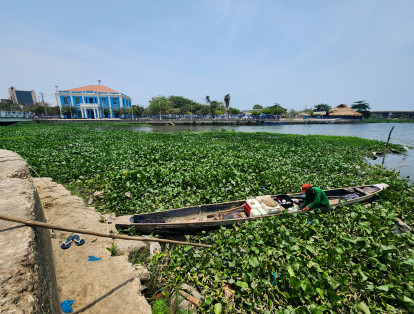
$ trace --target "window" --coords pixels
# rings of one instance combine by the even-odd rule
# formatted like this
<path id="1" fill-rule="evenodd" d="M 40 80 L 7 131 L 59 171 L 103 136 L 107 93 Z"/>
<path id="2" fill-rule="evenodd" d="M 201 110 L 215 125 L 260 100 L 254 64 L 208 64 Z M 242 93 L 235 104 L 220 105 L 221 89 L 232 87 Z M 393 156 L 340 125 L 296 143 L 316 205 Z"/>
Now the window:
<path id="1" fill-rule="evenodd" d="M 113 104 L 116 105 L 118 104 L 118 98 L 113 98 Z"/>
<path id="2" fill-rule="evenodd" d="M 102 98 L 102 103 L 103 105 L 107 105 L 107 99 L 106 98 Z"/>
<path id="3" fill-rule="evenodd" d="M 75 103 L 76 105 L 80 104 L 80 97 L 75 97 Z"/>
<path id="4" fill-rule="evenodd" d="M 92 103 L 90 104 L 94 103 L 94 98 L 89 98 L 88 101 L 88 103 Z"/>
<path id="5" fill-rule="evenodd" d="M 63 101 L 65 105 L 68 105 L 69 104 L 68 97 L 63 97 Z"/>

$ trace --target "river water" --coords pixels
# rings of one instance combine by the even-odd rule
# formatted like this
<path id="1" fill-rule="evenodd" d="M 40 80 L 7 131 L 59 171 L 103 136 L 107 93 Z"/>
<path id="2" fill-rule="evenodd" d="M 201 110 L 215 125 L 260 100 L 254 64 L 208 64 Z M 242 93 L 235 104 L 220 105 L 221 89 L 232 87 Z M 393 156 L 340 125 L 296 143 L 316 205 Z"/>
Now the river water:
<path id="1" fill-rule="evenodd" d="M 414 124 L 406 123 L 362 123 L 360 124 L 309 124 L 287 125 L 240 126 L 215 126 L 211 125 L 207 126 L 202 125 L 186 126 L 175 125 L 159 126 L 145 126 L 133 127 L 132 129 L 137 131 L 152 132 L 176 132 L 191 131 L 196 132 L 210 130 L 220 130 L 224 129 L 229 131 L 246 132 L 259 132 L 282 133 L 306 135 L 312 134 L 346 136 L 354 136 L 369 139 L 378 140 L 386 142 L 392 126 L 394 126 L 394 130 L 391 134 L 390 142 L 403 145 L 409 149 L 407 153 L 402 155 L 390 154 L 375 160 L 367 160 L 372 164 L 382 164 L 386 167 L 400 172 L 401 177 L 405 178 L 412 183 L 414 182 Z"/>

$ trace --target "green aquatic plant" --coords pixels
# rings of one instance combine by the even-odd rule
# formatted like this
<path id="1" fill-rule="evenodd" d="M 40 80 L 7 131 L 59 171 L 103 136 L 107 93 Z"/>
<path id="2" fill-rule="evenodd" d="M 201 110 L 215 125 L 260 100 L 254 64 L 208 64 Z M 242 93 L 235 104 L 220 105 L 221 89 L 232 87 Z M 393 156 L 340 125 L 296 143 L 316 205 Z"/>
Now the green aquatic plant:
<path id="1" fill-rule="evenodd" d="M 414 293 L 413 288 L 413 238 L 411 233 L 394 231 L 397 218 L 413 225 L 413 188 L 396 173 L 379 166 L 370 166 L 364 159 L 374 151 L 387 151 L 386 143 L 351 137 L 230 132 L 147 133 L 97 127 L 93 125 L 51 125 L 21 124 L 0 128 L 0 147 L 20 153 L 40 176 L 50 177 L 89 199 L 98 191 L 100 196 L 95 198 L 95 207 L 102 212 L 110 212 L 121 215 L 247 198 L 251 196 L 292 192 L 298 191 L 305 181 L 325 189 L 385 182 L 390 185 L 373 204 L 352 206 L 339 211 L 313 212 L 303 215 L 284 215 L 219 230 L 193 239 L 214 245 L 212 249 L 202 250 L 186 247 L 178 247 L 146 262 L 159 277 L 160 289 L 170 290 L 183 282 L 191 283 L 206 297 L 201 310 L 213 312 L 325 312 L 410 312 L 413 308 Z M 236 293 L 226 298 L 225 285 Z M 391 145 L 393 149 L 402 150 L 401 146 Z"/>

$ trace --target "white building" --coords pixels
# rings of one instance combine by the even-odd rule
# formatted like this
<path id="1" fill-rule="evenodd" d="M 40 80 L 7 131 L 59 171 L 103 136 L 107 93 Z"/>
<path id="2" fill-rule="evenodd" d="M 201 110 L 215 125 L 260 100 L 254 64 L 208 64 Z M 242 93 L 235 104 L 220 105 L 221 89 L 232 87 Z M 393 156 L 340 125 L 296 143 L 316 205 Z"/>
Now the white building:
<path id="1" fill-rule="evenodd" d="M 65 90 L 57 91 L 56 94 L 57 101 L 60 108 L 60 112 L 64 116 L 76 118 L 99 119 L 107 117 L 108 118 L 116 118 L 118 109 L 127 108 L 131 108 L 131 98 L 128 96 L 111 89 L 103 85 L 91 85 L 82 87 Z"/>

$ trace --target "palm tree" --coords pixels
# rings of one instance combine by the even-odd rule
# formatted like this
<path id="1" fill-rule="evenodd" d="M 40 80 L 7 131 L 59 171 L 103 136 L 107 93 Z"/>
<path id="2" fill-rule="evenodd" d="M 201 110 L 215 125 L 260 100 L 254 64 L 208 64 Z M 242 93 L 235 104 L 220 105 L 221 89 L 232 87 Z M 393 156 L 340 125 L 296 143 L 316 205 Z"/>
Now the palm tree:
<path id="1" fill-rule="evenodd" d="M 206 95 L 208 96 L 205 97 L 206 103 L 210 104 L 211 103 L 210 96 Z"/>
<path id="2" fill-rule="evenodd" d="M 227 94 L 224 96 L 224 100 L 228 114 L 228 118 L 229 117 L 229 113 L 228 110 L 230 103 L 230 96 L 231 95 Z"/>

